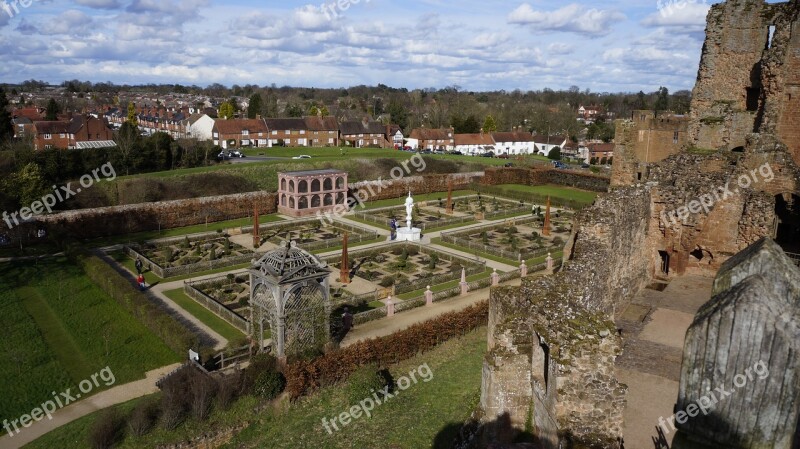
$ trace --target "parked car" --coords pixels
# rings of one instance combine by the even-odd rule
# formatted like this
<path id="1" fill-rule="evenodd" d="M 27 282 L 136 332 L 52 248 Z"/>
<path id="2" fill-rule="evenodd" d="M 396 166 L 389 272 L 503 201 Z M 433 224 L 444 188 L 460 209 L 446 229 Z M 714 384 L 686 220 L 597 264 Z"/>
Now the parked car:
<path id="1" fill-rule="evenodd" d="M 443 149 L 438 149 L 433 151 L 434 154 L 438 154 L 441 155 L 446 154 L 446 151 Z"/>
<path id="2" fill-rule="evenodd" d="M 460 156 L 464 154 L 460 151 L 458 151 L 454 150 L 449 153 L 451 155 L 456 155 Z"/>
<path id="3" fill-rule="evenodd" d="M 560 161 L 553 161 L 553 164 L 554 168 L 559 169 L 568 169 L 569 167 L 569 166 Z"/>
<path id="4" fill-rule="evenodd" d="M 508 153 L 504 153 L 498 156 L 497 157 L 501 159 L 509 159 L 510 157 Z"/>
<path id="5" fill-rule="evenodd" d="M 590 165 L 585 163 L 581 165 L 581 168 L 584 169 L 589 169 L 590 167 Z"/>
<path id="6" fill-rule="evenodd" d="M 292 158 L 292 159 L 296 160 L 305 159 L 311 159 L 311 156 L 309 155 L 300 155 Z"/>
<path id="7" fill-rule="evenodd" d="M 228 152 L 227 156 L 230 158 L 242 158 L 246 157 L 246 155 L 237 150 L 232 150 Z"/>
<path id="8" fill-rule="evenodd" d="M 495 156 L 494 152 L 490 151 L 482 154 L 481 153 L 481 157 L 483 157 L 494 158 Z"/>

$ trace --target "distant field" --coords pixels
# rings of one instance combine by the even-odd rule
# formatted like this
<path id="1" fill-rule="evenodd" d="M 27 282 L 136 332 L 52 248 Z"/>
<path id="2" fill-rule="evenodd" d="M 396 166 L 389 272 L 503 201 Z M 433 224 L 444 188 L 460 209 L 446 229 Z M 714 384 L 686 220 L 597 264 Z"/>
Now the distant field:
<path id="1" fill-rule="evenodd" d="M 501 190 L 509 192 L 524 193 L 529 193 L 576 201 L 588 204 L 592 203 L 599 193 L 577 189 L 575 188 L 553 185 L 531 186 L 513 184 L 496 186 Z"/>
<path id="2" fill-rule="evenodd" d="M 107 366 L 111 368 L 119 385 L 143 377 L 145 372 L 178 361 L 179 357 L 173 353 L 156 337 L 87 279 L 81 270 L 62 258 L 32 262 L 20 262 L 0 264 L 0 326 L 4 331 L 2 351 L 4 363 L 0 367 L 0 383 L 3 387 L 3 399 L 0 403 L 0 419 L 14 419 L 52 397 L 51 392 L 75 388 L 80 381 Z"/>

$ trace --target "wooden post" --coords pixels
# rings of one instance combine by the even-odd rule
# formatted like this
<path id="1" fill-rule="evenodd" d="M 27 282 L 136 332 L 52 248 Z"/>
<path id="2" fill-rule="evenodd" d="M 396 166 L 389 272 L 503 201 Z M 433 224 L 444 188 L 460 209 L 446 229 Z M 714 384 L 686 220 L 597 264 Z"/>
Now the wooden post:
<path id="1" fill-rule="evenodd" d="M 349 266 L 348 243 L 348 234 L 346 231 L 343 236 L 342 260 L 340 265 L 340 282 L 343 284 L 350 284 L 349 271 Z"/>
<path id="2" fill-rule="evenodd" d="M 452 179 L 448 179 L 448 194 L 446 206 L 446 214 L 451 215 L 453 214 L 453 207 L 452 198 L 453 184 Z"/>
<path id="3" fill-rule="evenodd" d="M 548 195 L 546 206 L 546 210 L 544 222 L 542 233 L 543 236 L 551 236 L 551 209 L 550 198 Z"/>
<path id="4" fill-rule="evenodd" d="M 261 246 L 260 237 L 260 219 L 258 205 L 256 201 L 254 204 L 253 233 L 253 245 L 256 250 Z"/>

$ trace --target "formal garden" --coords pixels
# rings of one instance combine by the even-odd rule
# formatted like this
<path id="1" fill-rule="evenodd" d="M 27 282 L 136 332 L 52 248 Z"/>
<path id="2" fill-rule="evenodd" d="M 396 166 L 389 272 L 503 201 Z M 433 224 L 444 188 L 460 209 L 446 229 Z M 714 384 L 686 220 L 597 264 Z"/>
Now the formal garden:
<path id="1" fill-rule="evenodd" d="M 215 232 L 182 236 L 145 242 L 125 247 L 125 253 L 132 259 L 142 259 L 146 269 L 162 279 L 248 263 L 261 254 L 287 241 L 294 241 L 302 248 L 308 251 L 321 250 L 340 247 L 346 232 L 351 243 L 369 242 L 378 239 L 377 232 L 339 222 L 327 222 L 313 220 L 287 221 L 266 224 L 259 226 L 260 248 L 256 251 L 242 245 L 252 245 L 252 226 L 224 230 L 220 228 Z"/>
<path id="2" fill-rule="evenodd" d="M 446 196 L 416 203 L 412 211 L 412 225 L 425 231 L 439 228 L 470 224 L 484 219 L 489 220 L 522 215 L 530 213 L 532 206 L 521 200 L 509 200 L 497 197 L 478 194 L 453 198 L 453 213 L 448 213 Z M 399 227 L 406 227 L 406 210 L 401 204 L 395 207 L 382 207 L 352 214 L 354 220 L 383 227 L 387 226 L 392 219 L 396 220 Z"/>
<path id="3" fill-rule="evenodd" d="M 551 215 L 550 236 L 545 236 L 543 232 L 544 218 L 543 213 L 535 213 L 528 217 L 507 221 L 503 223 L 442 234 L 441 241 L 471 253 L 479 252 L 496 256 L 511 261 L 527 260 L 531 258 L 557 252 L 561 250 L 572 231 L 572 225 L 573 213 L 568 211 L 554 211 Z M 534 212 L 541 212 L 540 208 Z"/>

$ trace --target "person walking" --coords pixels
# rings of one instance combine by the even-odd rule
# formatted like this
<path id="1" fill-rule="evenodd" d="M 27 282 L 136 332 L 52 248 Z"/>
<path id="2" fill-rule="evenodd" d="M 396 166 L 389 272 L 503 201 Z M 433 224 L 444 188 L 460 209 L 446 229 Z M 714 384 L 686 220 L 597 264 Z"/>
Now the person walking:
<path id="1" fill-rule="evenodd" d="M 141 275 L 142 274 L 143 264 L 140 258 L 138 256 L 135 262 L 135 266 L 137 273 L 137 274 Z"/>
<path id="2" fill-rule="evenodd" d="M 140 273 L 137 278 L 137 281 L 139 285 L 140 290 L 143 291 L 145 290 L 146 286 L 145 280 L 144 276 Z"/>

